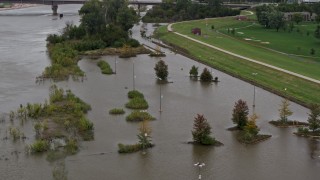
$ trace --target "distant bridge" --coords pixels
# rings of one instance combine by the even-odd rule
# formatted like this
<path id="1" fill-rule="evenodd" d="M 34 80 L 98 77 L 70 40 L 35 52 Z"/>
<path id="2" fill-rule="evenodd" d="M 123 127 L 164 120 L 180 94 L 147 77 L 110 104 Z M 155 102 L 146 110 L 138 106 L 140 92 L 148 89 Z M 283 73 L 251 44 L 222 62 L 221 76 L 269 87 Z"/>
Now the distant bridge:
<path id="1" fill-rule="evenodd" d="M 39 4 L 50 5 L 67 4 L 83 4 L 90 0 L 1 0 L 1 3 L 22 3 Z M 143 0 L 129 0 L 128 3 L 134 5 L 155 5 L 160 4 L 163 2 L 161 1 Z"/>
<path id="2" fill-rule="evenodd" d="M 58 5 L 61 4 L 83 4 L 90 0 L 1 0 L 1 3 L 21 3 L 38 4 L 51 5 L 52 7 L 53 15 L 58 15 L 57 11 L 58 9 Z M 157 5 L 162 3 L 162 1 L 143 0 L 129 0 L 128 3 L 132 5 L 138 5 L 139 7 L 142 5 Z"/>
<path id="3" fill-rule="evenodd" d="M 52 7 L 53 15 L 57 15 L 58 5 L 61 4 L 83 4 L 90 0 L 1 0 L 1 3 L 21 3 L 38 4 L 51 5 Z M 155 1 L 153 0 L 128 0 L 128 3 L 132 5 L 138 5 L 138 10 L 141 5 L 158 5 L 163 3 L 162 0 Z M 243 9 L 247 9 L 253 7 L 253 4 L 233 4 L 225 3 L 222 5 L 228 7 L 232 8 L 236 8 L 241 10 Z"/>

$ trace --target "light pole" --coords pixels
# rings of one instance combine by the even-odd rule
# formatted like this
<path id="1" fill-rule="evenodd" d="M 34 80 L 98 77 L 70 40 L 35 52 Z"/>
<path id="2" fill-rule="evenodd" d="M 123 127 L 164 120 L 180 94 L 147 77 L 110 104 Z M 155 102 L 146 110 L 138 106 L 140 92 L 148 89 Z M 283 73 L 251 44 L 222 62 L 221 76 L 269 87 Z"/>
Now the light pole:
<path id="1" fill-rule="evenodd" d="M 162 79 L 161 78 L 157 78 L 160 80 L 159 89 L 160 87 L 160 97 L 159 95 L 160 103 L 160 109 L 159 111 L 161 114 L 162 110 L 162 97 L 161 84 Z"/>
<path id="2" fill-rule="evenodd" d="M 253 102 L 253 108 L 255 108 L 255 84 L 254 83 L 256 82 L 253 82 L 254 89 Z M 255 76 L 259 74 L 257 73 L 252 73 L 252 74 L 254 77 L 255 80 Z"/>
<path id="3" fill-rule="evenodd" d="M 115 72 L 114 72 L 116 75 L 116 71 L 117 65 L 116 67 L 117 62 L 116 57 L 115 55 Z"/>
<path id="4" fill-rule="evenodd" d="M 133 61 L 133 90 L 135 90 L 135 76 L 134 63 L 134 59 Z"/>
<path id="5" fill-rule="evenodd" d="M 198 167 L 198 179 L 201 180 L 202 179 L 201 172 L 201 168 L 205 166 L 205 163 L 196 162 L 198 163 L 194 164 L 194 166 Z"/>

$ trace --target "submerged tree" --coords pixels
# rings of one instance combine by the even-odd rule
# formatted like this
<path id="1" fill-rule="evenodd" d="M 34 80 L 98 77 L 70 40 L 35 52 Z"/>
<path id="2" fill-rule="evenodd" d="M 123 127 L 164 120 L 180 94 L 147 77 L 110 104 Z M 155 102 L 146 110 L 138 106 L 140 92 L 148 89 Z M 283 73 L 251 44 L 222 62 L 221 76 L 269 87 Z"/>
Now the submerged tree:
<path id="1" fill-rule="evenodd" d="M 280 106 L 279 113 L 280 117 L 280 121 L 284 123 L 287 123 L 288 119 L 288 116 L 292 115 L 292 111 L 289 108 L 290 103 L 289 102 L 287 99 L 283 99 L 281 104 Z"/>
<path id="2" fill-rule="evenodd" d="M 163 80 L 167 80 L 168 74 L 168 64 L 167 66 L 163 60 L 161 60 L 155 65 L 154 69 L 156 73 L 156 75 L 159 79 Z"/>
<path id="3" fill-rule="evenodd" d="M 200 76 L 200 80 L 203 82 L 212 82 L 213 78 L 211 73 L 210 72 L 207 68 L 204 68 L 204 69 Z"/>
<path id="4" fill-rule="evenodd" d="M 215 143 L 215 139 L 214 138 L 210 136 L 211 132 L 211 128 L 207 120 L 203 115 L 197 114 L 197 115 L 194 120 L 194 125 L 192 133 L 194 142 L 196 142 L 205 145 L 212 145 Z"/>
<path id="5" fill-rule="evenodd" d="M 258 134 L 260 130 L 256 124 L 256 119 L 257 121 L 258 117 L 256 114 L 254 114 L 250 116 L 248 120 L 247 124 L 244 128 L 245 133 L 248 133 L 253 136 L 259 135 Z"/>
<path id="6" fill-rule="evenodd" d="M 309 125 L 309 129 L 313 132 L 317 131 L 320 127 L 320 105 L 313 104 L 312 106 L 311 104 L 310 113 L 308 119 Z"/>
<path id="7" fill-rule="evenodd" d="M 152 147 L 151 138 L 150 133 L 151 135 L 151 129 L 149 125 L 148 124 L 148 120 L 145 120 L 141 122 L 139 130 L 141 132 L 137 135 L 139 140 L 139 144 L 140 144 L 143 151 L 148 148 L 151 147 Z"/>
<path id="8" fill-rule="evenodd" d="M 240 99 L 236 102 L 233 110 L 232 119 L 233 123 L 236 124 L 239 129 L 243 130 L 243 128 L 247 125 L 248 119 L 249 110 L 247 105 L 246 101 L 244 101 Z"/>
<path id="9" fill-rule="evenodd" d="M 189 72 L 190 76 L 193 77 L 197 77 L 198 75 L 198 67 L 197 67 L 194 65 L 193 65 Z"/>

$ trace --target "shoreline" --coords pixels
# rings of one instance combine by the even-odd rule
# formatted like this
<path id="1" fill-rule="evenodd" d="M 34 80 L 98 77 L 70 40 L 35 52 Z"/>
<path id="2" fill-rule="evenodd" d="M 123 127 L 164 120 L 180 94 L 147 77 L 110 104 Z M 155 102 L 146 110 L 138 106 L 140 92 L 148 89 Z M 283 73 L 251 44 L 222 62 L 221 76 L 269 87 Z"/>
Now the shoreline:
<path id="1" fill-rule="evenodd" d="M 10 6 L 12 7 L 0 8 L 0 11 L 5 11 L 10 10 L 21 9 L 26 8 L 39 6 L 39 4 L 27 4 L 23 3 L 23 4 L 18 3 L 14 3 Z"/>
<path id="2" fill-rule="evenodd" d="M 200 62 L 208 66 L 225 73 L 231 76 L 249 83 L 261 88 L 269 92 L 279 96 L 285 98 L 302 106 L 306 108 L 310 108 L 310 104 L 295 97 L 294 96 L 290 96 L 284 93 L 272 88 L 267 86 L 251 80 L 244 77 L 242 77 L 238 74 L 233 73 L 226 70 L 217 66 L 212 65 L 207 63 L 208 62 L 203 61 L 197 57 L 192 56 L 189 51 L 178 45 L 171 42 L 169 42 L 156 36 L 152 36 L 155 37 L 153 38 L 159 40 L 163 43 L 161 43 L 154 41 L 153 42 L 153 43 L 165 48 L 167 48 L 174 52 L 182 55 L 195 61 Z"/>

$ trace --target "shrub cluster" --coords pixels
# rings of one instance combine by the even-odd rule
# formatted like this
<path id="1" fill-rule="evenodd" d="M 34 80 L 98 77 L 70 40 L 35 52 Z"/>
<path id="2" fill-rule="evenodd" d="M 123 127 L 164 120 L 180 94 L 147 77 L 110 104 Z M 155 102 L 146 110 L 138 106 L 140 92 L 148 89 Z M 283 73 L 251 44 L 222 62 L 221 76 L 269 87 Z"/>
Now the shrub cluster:
<path id="1" fill-rule="evenodd" d="M 115 109 L 111 109 L 109 112 L 109 114 L 116 114 L 114 115 L 119 114 L 125 114 L 125 111 L 121 108 L 113 108 Z"/>
<path id="2" fill-rule="evenodd" d="M 124 105 L 128 108 L 133 109 L 146 109 L 150 106 L 148 106 L 148 102 L 144 99 L 144 95 L 140 92 L 136 90 L 133 90 L 128 92 L 128 98 L 130 98 L 129 102 Z"/>
<path id="3" fill-rule="evenodd" d="M 106 62 L 101 60 L 101 62 L 100 60 L 97 64 L 100 68 L 102 73 L 105 74 L 112 74 L 113 72 L 109 64 L 109 63 Z"/>
<path id="4" fill-rule="evenodd" d="M 131 145 L 126 145 L 119 143 L 118 146 L 119 150 L 117 151 L 120 153 L 129 153 L 136 152 L 142 149 L 142 148 L 141 144 L 137 144 L 139 143 Z"/>
<path id="5" fill-rule="evenodd" d="M 137 97 L 130 99 L 128 103 L 127 102 L 125 106 L 128 108 L 133 109 L 146 109 L 150 106 L 148 106 L 148 102 L 143 98 Z"/>

